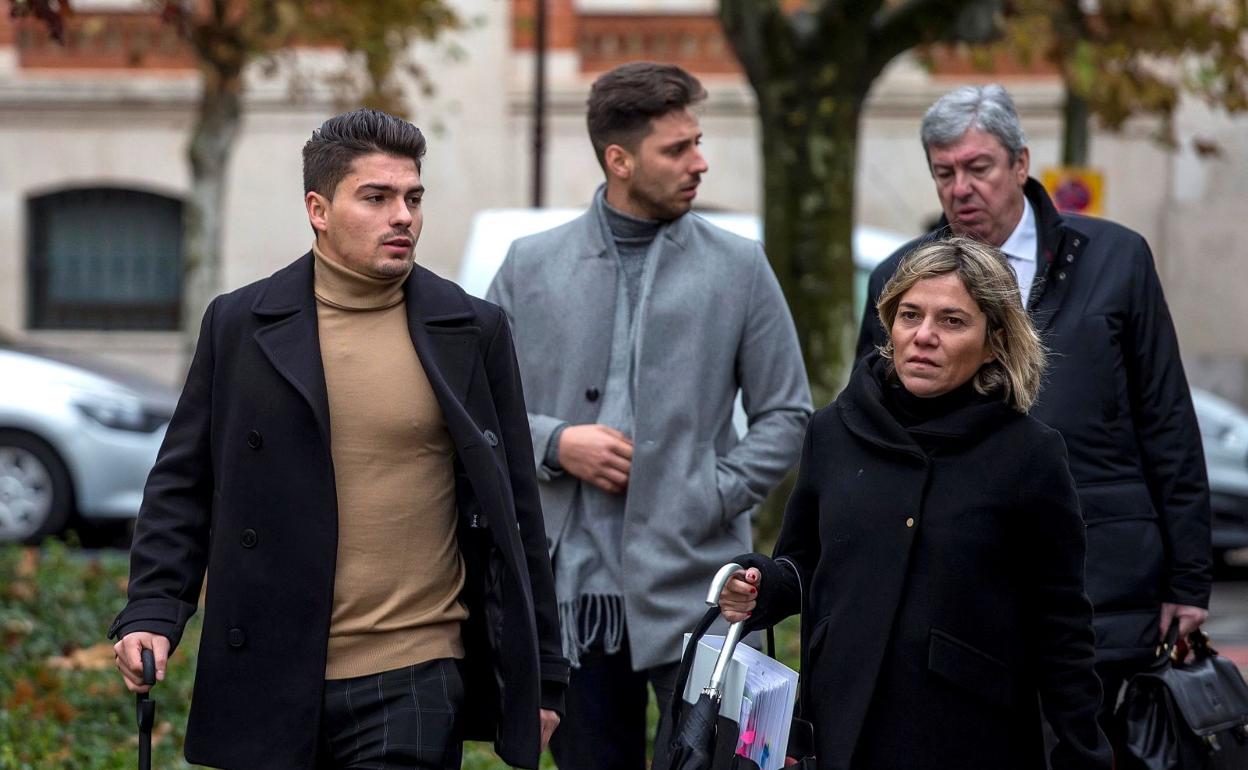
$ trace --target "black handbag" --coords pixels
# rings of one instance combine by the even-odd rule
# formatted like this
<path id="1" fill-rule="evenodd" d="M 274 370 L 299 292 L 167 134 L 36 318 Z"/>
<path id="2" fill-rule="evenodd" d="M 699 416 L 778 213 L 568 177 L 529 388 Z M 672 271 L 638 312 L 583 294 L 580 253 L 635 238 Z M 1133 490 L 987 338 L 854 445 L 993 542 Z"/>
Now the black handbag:
<path id="1" fill-rule="evenodd" d="M 1147 770 L 1248 770 L 1248 685 L 1233 662 L 1219 656 L 1202 630 L 1189 635 L 1191 657 L 1180 661 L 1175 653 L 1178 623 L 1176 619 L 1159 649 L 1157 659 L 1150 668 L 1133 676 L 1115 713 L 1125 736 L 1128 756 L 1119 761 L 1118 768 Z"/>

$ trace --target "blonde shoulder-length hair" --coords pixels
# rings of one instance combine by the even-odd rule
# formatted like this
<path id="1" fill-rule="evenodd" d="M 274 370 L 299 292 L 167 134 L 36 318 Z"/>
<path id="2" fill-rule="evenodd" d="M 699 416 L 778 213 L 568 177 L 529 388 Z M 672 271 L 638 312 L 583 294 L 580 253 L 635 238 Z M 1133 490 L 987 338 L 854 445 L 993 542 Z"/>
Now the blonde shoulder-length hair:
<path id="1" fill-rule="evenodd" d="M 972 379 L 976 392 L 987 395 L 999 392 L 1007 403 L 1017 411 L 1026 413 L 1037 399 L 1045 364 L 1046 352 L 1022 304 L 1016 277 L 1003 254 L 996 249 L 968 238 L 954 237 L 924 244 L 904 257 L 893 276 L 884 287 L 876 306 L 880 320 L 891 339 L 878 350 L 892 365 L 893 349 L 891 330 L 902 298 L 918 281 L 956 273 L 969 295 L 987 317 L 987 341 L 994 358 L 980 368 Z"/>

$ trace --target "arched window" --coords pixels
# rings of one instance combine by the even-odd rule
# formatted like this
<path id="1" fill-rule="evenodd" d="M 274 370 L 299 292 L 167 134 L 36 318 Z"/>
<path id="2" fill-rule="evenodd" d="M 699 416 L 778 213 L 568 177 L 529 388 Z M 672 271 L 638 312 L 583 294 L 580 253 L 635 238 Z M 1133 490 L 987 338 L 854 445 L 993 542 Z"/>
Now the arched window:
<path id="1" fill-rule="evenodd" d="M 151 193 L 115 188 L 79 188 L 30 198 L 28 205 L 28 245 L 30 285 L 30 328 L 42 329 L 145 330 L 174 330 L 178 328 L 182 270 L 182 204 L 179 200 Z"/>

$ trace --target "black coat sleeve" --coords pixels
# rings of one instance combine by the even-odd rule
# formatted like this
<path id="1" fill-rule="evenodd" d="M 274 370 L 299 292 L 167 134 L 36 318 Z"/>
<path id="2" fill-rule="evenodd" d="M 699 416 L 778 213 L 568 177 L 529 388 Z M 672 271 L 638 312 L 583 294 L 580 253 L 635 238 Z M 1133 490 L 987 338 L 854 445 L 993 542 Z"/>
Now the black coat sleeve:
<path id="1" fill-rule="evenodd" d="M 538 637 L 542 685 L 542 706 L 560 713 L 564 711 L 564 696 L 569 674 L 569 663 L 563 655 L 552 567 L 548 552 L 522 384 L 509 325 L 500 309 L 496 328 L 486 352 L 486 367 L 500 424 L 519 531 L 528 569 Z"/>
<path id="2" fill-rule="evenodd" d="M 757 561 L 744 566 L 759 566 L 762 575 L 756 609 L 747 626 L 750 630 L 767 627 L 802 611 L 806 592 L 820 555 L 818 532 L 819 509 L 817 491 L 812 479 L 817 470 L 812 467 L 813 435 L 817 428 L 818 416 L 807 425 L 796 481 L 783 515 L 780 533 L 770 560 L 760 556 Z"/>
<path id="3" fill-rule="evenodd" d="M 1134 233 L 1137 242 L 1130 251 L 1135 255 L 1126 351 L 1128 395 L 1148 488 L 1160 520 L 1167 554 L 1168 577 L 1164 601 L 1207 608 L 1212 585 L 1211 514 L 1205 461 L 1198 426 L 1180 356 L 1177 337 L 1147 243 Z"/>
<path id="4" fill-rule="evenodd" d="M 1095 659 L 1092 620 L 1093 609 L 1084 589 L 1085 531 L 1063 441 L 1058 433 L 1050 431 L 1034 444 L 1031 456 L 1021 467 L 1027 469 L 1018 493 L 1019 537 L 1014 552 L 1021 555 L 1020 569 L 1026 592 L 1028 657 L 1040 696 L 1042 709 L 1057 738 L 1050 766 L 1063 769 L 1110 770 L 1113 753 L 1095 718 L 1102 699 L 1102 688 L 1094 670 Z"/>
<path id="5" fill-rule="evenodd" d="M 214 362 L 213 320 L 217 299 L 205 311 L 194 356 L 181 394 L 153 468 L 147 480 L 132 543 L 128 603 L 110 627 L 109 638 L 119 638 L 136 631 L 154 632 L 170 638 L 172 652 L 180 640 L 186 623 L 196 611 L 207 563 L 214 483 L 210 443 Z"/>

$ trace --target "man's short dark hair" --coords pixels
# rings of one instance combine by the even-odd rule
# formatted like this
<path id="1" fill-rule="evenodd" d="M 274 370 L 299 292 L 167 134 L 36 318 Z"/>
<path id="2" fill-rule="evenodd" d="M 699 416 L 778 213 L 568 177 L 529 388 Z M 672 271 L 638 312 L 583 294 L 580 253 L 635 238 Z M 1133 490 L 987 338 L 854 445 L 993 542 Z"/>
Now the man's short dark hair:
<path id="1" fill-rule="evenodd" d="M 413 160 L 419 173 L 426 148 L 426 141 L 421 131 L 414 125 L 402 119 L 378 110 L 363 108 L 327 119 L 314 133 L 303 149 L 304 193 L 314 191 L 332 200 L 335 189 L 349 171 L 354 160 L 360 156 L 377 153 Z"/>
<path id="2" fill-rule="evenodd" d="M 652 120 L 696 104 L 707 98 L 706 91 L 696 78 L 678 66 L 649 62 L 632 62 L 616 68 L 600 76 L 592 86 L 589 98 L 587 119 L 589 135 L 600 164 L 605 168 L 605 149 L 613 143 L 634 152 L 643 138 L 650 133 Z"/>

